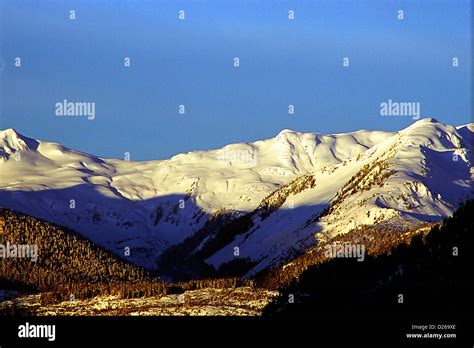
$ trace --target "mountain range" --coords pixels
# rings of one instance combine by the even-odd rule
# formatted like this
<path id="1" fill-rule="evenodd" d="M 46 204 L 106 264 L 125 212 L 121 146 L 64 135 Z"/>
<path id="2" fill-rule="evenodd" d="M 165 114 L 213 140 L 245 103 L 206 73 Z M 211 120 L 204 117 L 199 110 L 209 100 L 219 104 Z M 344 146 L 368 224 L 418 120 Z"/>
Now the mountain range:
<path id="1" fill-rule="evenodd" d="M 0 132 L 0 205 L 72 229 L 105 248 L 141 266 L 172 276 L 169 267 L 196 261 L 216 270 L 240 261 L 245 267 L 241 275 L 252 276 L 259 272 L 280 266 L 308 248 L 364 225 L 388 224 L 414 226 L 447 218 L 466 200 L 473 197 L 472 151 L 474 124 L 451 126 L 432 119 L 422 119 L 397 132 L 363 130 L 339 134 L 304 133 L 284 129 L 274 138 L 248 143 L 231 144 L 216 150 L 191 152 L 177 155 L 167 160 L 137 162 L 102 158 L 76 151 L 55 143 L 31 139 L 10 128 Z"/>

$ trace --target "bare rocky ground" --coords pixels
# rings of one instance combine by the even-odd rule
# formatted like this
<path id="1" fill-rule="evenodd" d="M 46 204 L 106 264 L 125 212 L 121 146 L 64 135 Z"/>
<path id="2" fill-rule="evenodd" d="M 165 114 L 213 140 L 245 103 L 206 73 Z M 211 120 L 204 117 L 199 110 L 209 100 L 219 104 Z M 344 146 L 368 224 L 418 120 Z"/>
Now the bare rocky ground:
<path id="1" fill-rule="evenodd" d="M 41 306 L 40 301 L 40 295 L 28 295 L 5 301 L 0 303 L 0 313 L 8 313 L 12 312 L 20 314 L 44 316 L 162 316 L 256 316 L 261 315 L 262 310 L 273 298 L 277 296 L 279 292 L 245 287 L 231 289 L 220 289 L 210 288 L 188 291 L 182 294 L 132 299 L 121 299 L 116 296 L 98 297 L 88 300 L 82 300 L 68 301 L 53 305 Z"/>

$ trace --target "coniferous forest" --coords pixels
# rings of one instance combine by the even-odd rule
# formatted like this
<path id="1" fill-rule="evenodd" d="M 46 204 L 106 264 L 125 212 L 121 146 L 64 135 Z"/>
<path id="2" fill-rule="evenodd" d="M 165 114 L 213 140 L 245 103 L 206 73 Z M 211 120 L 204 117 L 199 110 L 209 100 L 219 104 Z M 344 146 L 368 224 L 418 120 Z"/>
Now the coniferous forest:
<path id="1" fill-rule="evenodd" d="M 266 308 L 265 315 L 288 316 L 319 312 L 436 312 L 468 312 L 474 310 L 474 280 L 472 276 L 474 237 L 474 221 L 471 216 L 474 209 L 474 201 L 471 200 L 462 205 L 452 216 L 442 222 L 431 227 L 428 233 L 420 233 L 412 237 L 409 243 L 401 243 L 392 250 L 367 256 L 363 263 L 352 259 L 338 258 L 308 266 L 288 285 L 281 289 L 281 296 Z"/>
<path id="2" fill-rule="evenodd" d="M 163 295 L 210 287 L 215 288 L 234 288 L 240 286 L 253 286 L 253 281 L 237 278 L 201 279 L 185 282 L 165 282 L 141 268 L 121 259 L 81 236 L 72 231 L 29 216 L 11 211 L 3 208 L 0 212 L 1 229 L 0 244 L 9 244 L 37 245 L 39 254 L 35 263 L 26 258 L 3 258 L 0 263 L 0 288 L 19 290 L 28 293 L 41 292 L 41 304 L 48 304 L 75 299 L 88 299 L 96 296 L 117 295 L 121 298 L 134 298 Z"/>

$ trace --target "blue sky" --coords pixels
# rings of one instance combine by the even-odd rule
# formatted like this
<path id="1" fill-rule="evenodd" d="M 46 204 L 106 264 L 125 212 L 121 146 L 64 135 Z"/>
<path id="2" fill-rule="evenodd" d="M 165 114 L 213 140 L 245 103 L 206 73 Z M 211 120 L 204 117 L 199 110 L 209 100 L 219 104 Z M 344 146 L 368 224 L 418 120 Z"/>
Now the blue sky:
<path id="1" fill-rule="evenodd" d="M 415 121 L 409 117 L 380 117 L 380 103 L 388 100 L 420 102 L 422 117 L 432 117 L 455 126 L 471 122 L 471 87 L 470 0 L 350 1 L 322 0 L 304 1 L 211 0 L 175 1 L 97 1 L 0 0 L 0 58 L 5 63 L 0 75 L 0 128 L 13 127 L 27 136 L 52 141 L 99 156 L 122 158 L 125 151 L 135 160 L 167 158 L 175 154 L 192 150 L 217 148 L 229 143 L 252 141 L 273 137 L 284 128 L 325 133 L 334 133 L 365 129 L 399 130 Z M 96 118 L 92 121 L 82 118 L 55 117 L 55 103 L 63 100 L 96 102 Z M 131 67 L 123 67 L 123 57 L 131 57 Z M 350 67 L 342 67 L 342 57 L 350 57 Z M 288 104 L 295 104 L 295 115 L 288 115 Z M 186 106 L 186 115 L 177 113 L 180 103 Z M 179 9 L 185 10 L 186 20 L 178 20 Z M 21 68 L 14 67 L 14 57 L 21 57 Z M 240 68 L 233 68 L 233 58 L 240 57 Z M 452 68 L 452 57 L 459 57 L 459 67 Z M 397 20 L 397 10 L 404 10 L 404 20 Z M 76 10 L 76 20 L 69 20 L 70 9 Z M 289 9 L 295 10 L 295 20 L 288 20 Z"/>

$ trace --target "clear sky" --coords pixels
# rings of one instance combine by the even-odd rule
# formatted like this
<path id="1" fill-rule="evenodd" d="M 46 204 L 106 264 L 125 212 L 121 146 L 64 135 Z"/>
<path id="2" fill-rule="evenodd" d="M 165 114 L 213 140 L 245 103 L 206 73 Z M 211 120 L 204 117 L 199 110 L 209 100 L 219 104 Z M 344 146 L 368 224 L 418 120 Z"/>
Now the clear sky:
<path id="1" fill-rule="evenodd" d="M 0 0 L 0 128 L 13 128 L 30 137 L 57 142 L 69 147 L 104 157 L 122 158 L 124 152 L 130 152 L 133 160 L 161 159 L 192 150 L 217 148 L 229 143 L 253 141 L 272 137 L 285 128 L 301 131 L 333 133 L 365 129 L 398 130 L 415 121 L 409 117 L 381 117 L 380 103 L 389 100 L 421 103 L 421 117 L 433 117 L 443 122 L 458 125 L 472 122 L 471 96 L 471 2 L 467 0 L 382 1 L 378 0 L 317 0 L 307 1 L 219 0 L 157 1 L 56 0 Z M 59 117 L 55 116 L 55 104 L 64 100 L 94 102 L 96 106 L 96 119 Z M 288 104 L 295 104 L 295 115 L 288 115 Z M 179 115 L 179 104 L 185 104 L 186 115 Z M 131 67 L 124 67 L 124 57 L 131 57 Z M 289 9 L 295 10 L 295 20 L 288 20 Z M 453 68 L 452 57 L 459 57 L 459 67 Z M 240 57 L 240 67 L 234 68 L 234 57 Z M 185 20 L 178 19 L 180 9 L 185 10 Z M 398 10 L 404 10 L 404 20 L 398 20 Z M 349 57 L 349 67 L 343 67 L 343 57 Z M 21 58 L 21 67 L 14 66 L 16 56 Z M 74 10 L 77 18 L 70 20 L 70 10 Z"/>

